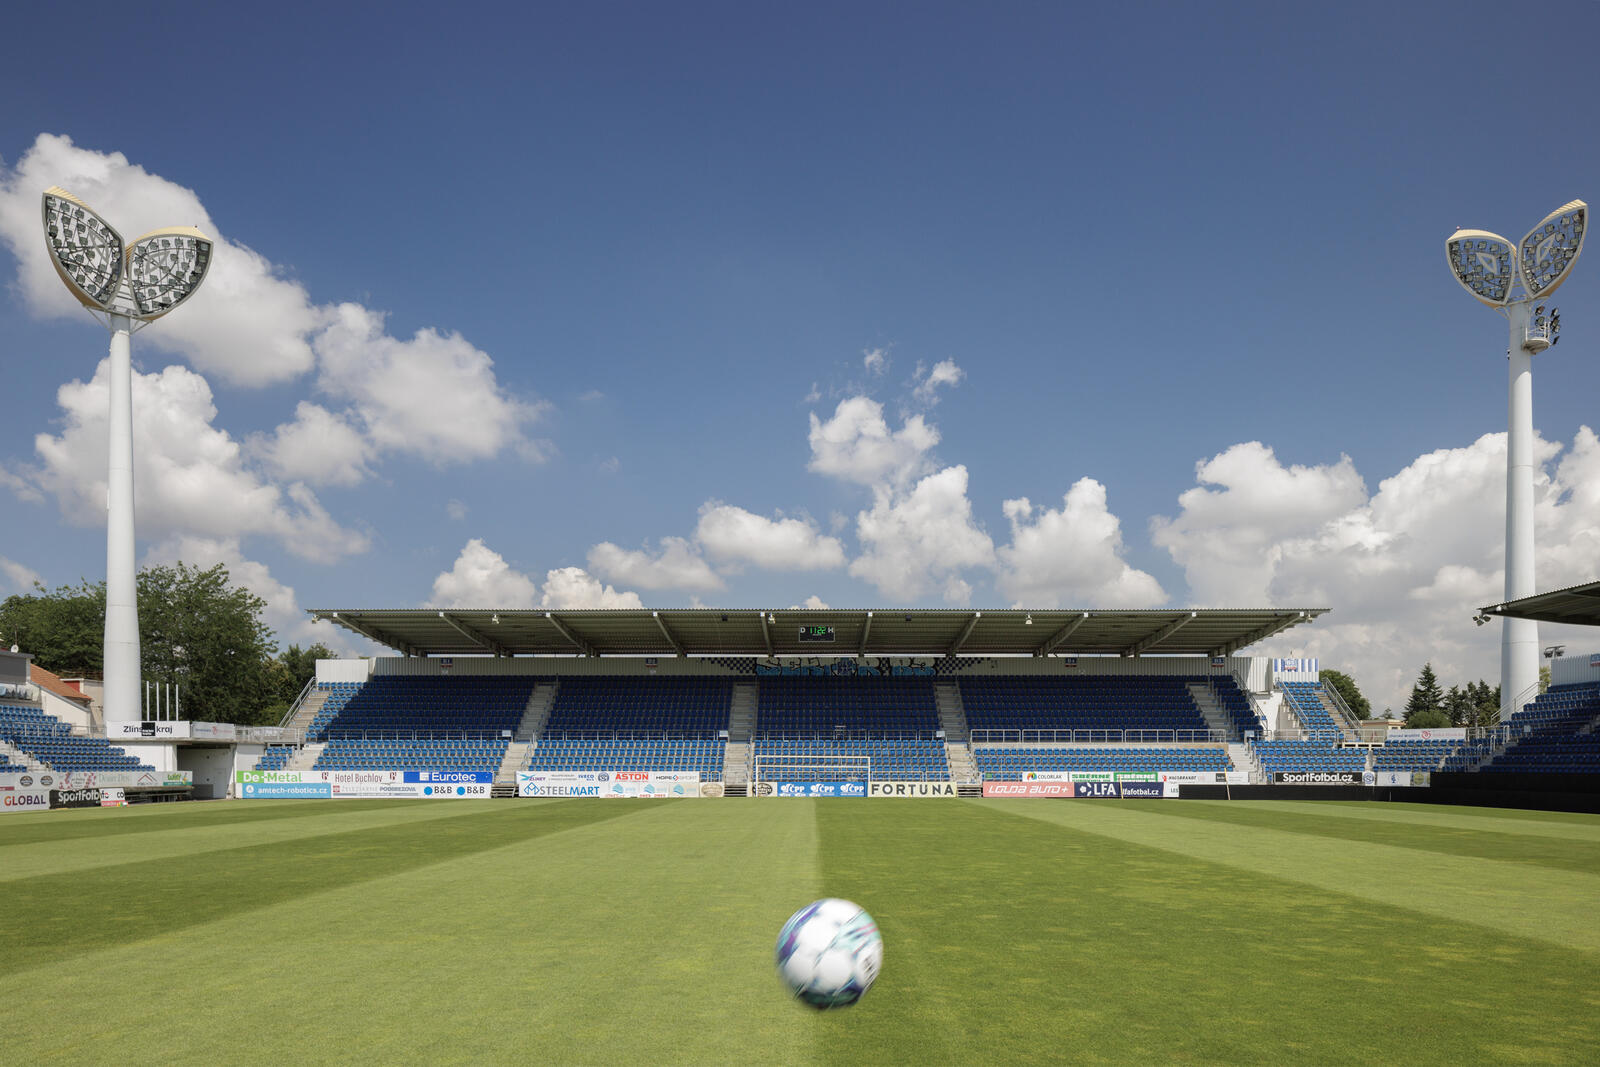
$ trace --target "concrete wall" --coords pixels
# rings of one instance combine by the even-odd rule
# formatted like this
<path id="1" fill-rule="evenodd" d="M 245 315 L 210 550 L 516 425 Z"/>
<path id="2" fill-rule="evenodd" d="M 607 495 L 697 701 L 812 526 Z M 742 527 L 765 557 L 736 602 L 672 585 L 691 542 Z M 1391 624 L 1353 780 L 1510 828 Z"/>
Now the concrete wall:
<path id="1" fill-rule="evenodd" d="M 122 739 L 112 739 L 111 744 L 122 749 L 129 755 L 161 772 L 179 770 L 175 750 L 177 746 L 171 742 L 146 742 Z"/>
<path id="2" fill-rule="evenodd" d="M 176 747 L 176 769 L 190 771 L 193 775 L 194 790 L 192 795 L 196 799 L 219 799 L 228 795 L 229 788 L 233 780 L 236 762 L 235 746 L 191 746 Z"/>

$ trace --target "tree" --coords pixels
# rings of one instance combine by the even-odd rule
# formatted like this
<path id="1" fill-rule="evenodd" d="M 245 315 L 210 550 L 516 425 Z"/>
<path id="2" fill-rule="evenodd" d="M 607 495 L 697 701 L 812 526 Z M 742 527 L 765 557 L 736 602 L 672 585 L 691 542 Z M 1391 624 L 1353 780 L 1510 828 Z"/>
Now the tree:
<path id="1" fill-rule="evenodd" d="M 1334 689 L 1358 720 L 1367 720 L 1371 719 L 1371 706 L 1350 676 L 1340 671 L 1332 669 L 1319 670 L 1319 679 L 1324 686 Z"/>
<path id="2" fill-rule="evenodd" d="M 223 565 L 202 569 L 181 563 L 145 568 L 138 576 L 138 609 L 141 637 L 141 674 L 146 681 L 181 687 L 182 714 L 187 718 L 253 724 L 268 721 L 267 711 L 283 687 L 273 685 L 269 667 L 278 648 L 260 615 L 266 603 L 245 588 L 233 586 Z M 13 596 L 0 603 L 0 638 L 32 653 L 39 666 L 60 674 L 100 674 L 103 670 L 105 583 L 84 584 Z"/>
<path id="3" fill-rule="evenodd" d="M 260 617 L 266 603 L 243 587 L 232 587 L 226 567 L 220 563 L 204 570 L 180 562 L 172 566 L 153 566 L 141 572 L 138 579 L 143 671 L 147 681 L 180 686 L 185 718 L 246 724 L 263 722 L 262 713 L 274 697 L 268 666 L 277 649 L 271 633 Z"/>
<path id="4" fill-rule="evenodd" d="M 1444 696 L 1430 662 L 1425 664 L 1420 673 L 1418 681 L 1412 688 L 1405 710 L 1405 720 L 1407 728 L 1435 728 L 1449 725 L 1449 717 L 1444 710 Z M 1420 721 L 1426 717 L 1426 722 Z"/>
<path id="5" fill-rule="evenodd" d="M 280 722 L 308 683 L 314 678 L 316 660 L 334 658 L 334 653 L 319 641 L 303 651 L 298 645 L 292 645 L 268 665 L 274 696 L 273 702 L 262 711 L 262 721 L 269 723 Z"/>
<path id="6" fill-rule="evenodd" d="M 0 603 L 0 647 L 18 646 L 21 651 L 32 653 L 38 666 L 58 674 L 99 676 L 103 670 L 103 638 L 105 607 L 104 584 L 91 585 L 84 580 L 78 587 L 62 586 L 52 592 L 37 584 L 33 593 L 12 595 Z"/>

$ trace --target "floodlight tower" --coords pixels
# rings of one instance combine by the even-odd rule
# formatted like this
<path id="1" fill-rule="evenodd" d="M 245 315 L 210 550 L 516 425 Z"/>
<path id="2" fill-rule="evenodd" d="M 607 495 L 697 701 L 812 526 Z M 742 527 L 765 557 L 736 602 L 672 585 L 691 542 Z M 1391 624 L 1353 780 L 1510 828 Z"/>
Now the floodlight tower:
<path id="1" fill-rule="evenodd" d="M 1510 329 L 1504 598 L 1508 601 L 1535 594 L 1534 481 L 1531 358 L 1559 341 L 1560 311 L 1544 303 L 1566 279 L 1581 252 L 1587 221 L 1587 204 L 1576 199 L 1548 215 L 1516 245 L 1501 236 L 1481 230 L 1459 229 L 1447 239 L 1447 260 L 1458 282 L 1481 302 L 1506 316 Z M 1505 618 L 1502 622 L 1501 720 L 1505 721 L 1538 693 L 1540 652 L 1536 621 Z"/>
<path id="2" fill-rule="evenodd" d="M 72 294 L 110 331 L 110 401 L 108 433 L 106 612 L 104 634 L 104 704 L 106 721 L 140 720 L 140 646 L 136 583 L 130 334 L 163 315 L 193 294 L 202 282 L 212 259 L 213 242 L 196 228 L 178 227 L 156 230 L 126 246 L 117 231 L 78 198 L 54 186 L 43 194 L 42 212 L 47 245 L 55 269 Z"/>

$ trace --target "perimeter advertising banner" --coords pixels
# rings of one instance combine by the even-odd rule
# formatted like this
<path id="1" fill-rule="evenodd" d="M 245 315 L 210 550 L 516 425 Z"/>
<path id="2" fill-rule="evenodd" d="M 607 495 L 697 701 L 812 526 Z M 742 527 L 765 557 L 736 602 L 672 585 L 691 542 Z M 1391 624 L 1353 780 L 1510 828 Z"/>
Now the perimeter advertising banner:
<path id="1" fill-rule="evenodd" d="M 487 772 L 420 771 L 395 769 L 359 771 L 240 771 L 236 773 L 237 794 L 244 799 L 304 799 L 327 798 L 361 799 L 382 798 L 409 799 L 487 799 L 491 794 L 493 775 Z"/>
<path id="2" fill-rule="evenodd" d="M 770 795 L 782 797 L 864 797 L 867 793 L 867 783 L 855 781 L 845 782 L 781 782 L 771 783 L 773 791 Z"/>
<path id="3" fill-rule="evenodd" d="M 1372 772 L 1335 771 L 1274 772 L 1272 776 L 1273 784 L 1320 785 L 1376 785 L 1376 775 Z"/>
<path id="4" fill-rule="evenodd" d="M 1074 785 L 1069 782 L 996 782 L 991 781 L 983 783 L 983 796 L 987 798 L 991 797 L 1018 798 L 1069 798 L 1074 796 Z"/>
<path id="5" fill-rule="evenodd" d="M 50 796 L 51 790 L 39 788 L 28 789 L 18 788 L 0 792 L 0 814 L 7 814 L 48 810 L 50 806 Z"/>
<path id="6" fill-rule="evenodd" d="M 518 796 L 526 797 L 666 798 L 681 797 L 698 797 L 703 795 L 699 772 L 672 772 L 587 771 L 583 772 L 517 772 Z"/>
<path id="7" fill-rule="evenodd" d="M 954 784 L 946 781 L 873 781 L 869 783 L 867 796 L 875 797 L 913 798 L 932 797 L 957 797 L 958 793 Z"/>
<path id="8" fill-rule="evenodd" d="M 113 787 L 127 789 L 184 787 L 192 785 L 192 771 L 29 771 L 19 770 L 0 774 L 0 790 L 42 788 L 76 789 Z"/>

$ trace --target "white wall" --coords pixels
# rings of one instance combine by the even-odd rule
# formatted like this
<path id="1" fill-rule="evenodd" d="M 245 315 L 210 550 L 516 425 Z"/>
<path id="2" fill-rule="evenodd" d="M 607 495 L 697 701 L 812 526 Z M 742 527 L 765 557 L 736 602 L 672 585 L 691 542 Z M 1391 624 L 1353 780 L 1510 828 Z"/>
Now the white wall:
<path id="1" fill-rule="evenodd" d="M 177 746 L 171 742 L 145 742 L 122 739 L 112 739 L 111 744 L 122 749 L 129 755 L 161 772 L 179 770 L 175 750 Z"/>
<path id="2" fill-rule="evenodd" d="M 192 771 L 194 788 L 193 797 L 197 799 L 219 799 L 226 796 L 232 780 L 235 763 L 234 746 L 183 746 L 176 750 L 176 769 Z"/>
<path id="3" fill-rule="evenodd" d="M 44 712 L 86 733 L 92 732 L 93 722 L 90 708 L 79 702 L 72 701 L 40 688 L 40 704 Z"/>
<path id="4" fill-rule="evenodd" d="M 373 661 L 365 658 L 353 658 L 349 659 L 330 659 L 318 660 L 316 666 L 316 682 L 321 683 L 364 683 L 368 678 Z"/>
<path id="5" fill-rule="evenodd" d="M 1551 685 L 1581 684 L 1585 682 L 1600 681 L 1600 651 L 1592 651 L 1576 653 L 1570 652 L 1551 661 Z"/>

